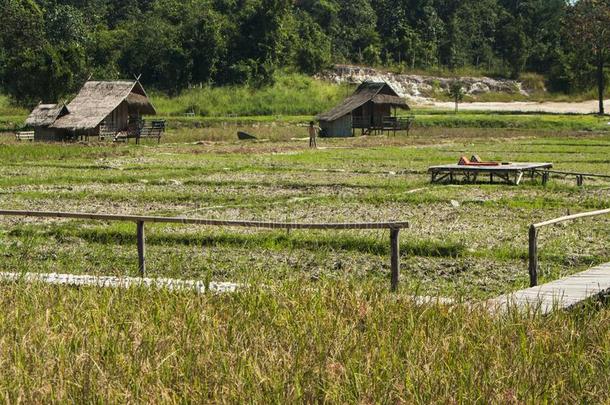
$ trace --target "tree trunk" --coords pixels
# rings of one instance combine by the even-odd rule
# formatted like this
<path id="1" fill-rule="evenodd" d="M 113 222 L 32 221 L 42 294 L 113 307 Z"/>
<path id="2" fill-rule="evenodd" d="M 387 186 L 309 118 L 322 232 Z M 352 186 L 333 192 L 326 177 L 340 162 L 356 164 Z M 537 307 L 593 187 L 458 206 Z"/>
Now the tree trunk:
<path id="1" fill-rule="evenodd" d="M 604 57 L 603 52 L 598 52 L 597 76 L 598 88 L 599 110 L 599 114 L 603 116 L 605 112 L 604 109 L 604 89 L 605 85 L 604 80 Z"/>

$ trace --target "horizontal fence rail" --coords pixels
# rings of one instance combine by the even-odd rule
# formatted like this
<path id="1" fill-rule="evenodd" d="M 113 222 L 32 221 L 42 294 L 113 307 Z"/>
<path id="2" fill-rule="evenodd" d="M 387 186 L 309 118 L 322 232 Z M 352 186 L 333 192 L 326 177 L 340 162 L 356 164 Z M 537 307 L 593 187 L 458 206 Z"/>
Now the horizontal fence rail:
<path id="1" fill-rule="evenodd" d="M 610 214 L 610 209 L 602 209 L 604 210 L 599 210 L 564 216 L 530 225 L 529 230 L 529 246 L 528 259 L 529 261 L 528 268 L 530 279 L 530 286 L 533 287 L 538 285 L 538 247 L 537 238 L 539 229 L 548 226 L 583 218 L 592 217 L 606 214 Z"/>
<path id="2" fill-rule="evenodd" d="M 401 229 L 408 228 L 410 224 L 406 221 L 390 222 L 335 223 L 300 223 L 253 221 L 224 220 L 197 218 L 124 215 L 93 213 L 62 212 L 48 211 L 0 210 L 0 216 L 36 217 L 110 221 L 135 222 L 136 226 L 138 257 L 138 268 L 140 276 L 144 277 L 146 273 L 145 250 L 145 230 L 144 226 L 145 222 L 154 223 L 188 224 L 212 226 L 256 228 L 263 229 L 284 229 L 288 230 L 299 229 L 340 230 L 361 230 L 386 229 L 390 230 L 390 245 L 391 255 L 390 259 L 391 269 L 391 290 L 396 291 L 398 287 L 400 270 L 399 233 Z"/>
<path id="3" fill-rule="evenodd" d="M 584 178 L 596 178 L 609 179 L 610 175 L 590 173 L 579 172 L 567 171 L 562 171 L 547 169 L 536 171 L 541 174 L 543 180 L 543 184 L 547 183 L 550 174 L 558 174 L 566 176 L 564 177 L 571 176 L 575 176 L 577 186 L 584 186 Z"/>
<path id="4" fill-rule="evenodd" d="M 543 170 L 549 173 L 560 174 L 568 175 L 581 176 L 587 177 L 606 178 L 610 178 L 610 175 L 600 174 L 582 172 L 564 171 L 554 170 L 551 169 L 547 170 Z"/>

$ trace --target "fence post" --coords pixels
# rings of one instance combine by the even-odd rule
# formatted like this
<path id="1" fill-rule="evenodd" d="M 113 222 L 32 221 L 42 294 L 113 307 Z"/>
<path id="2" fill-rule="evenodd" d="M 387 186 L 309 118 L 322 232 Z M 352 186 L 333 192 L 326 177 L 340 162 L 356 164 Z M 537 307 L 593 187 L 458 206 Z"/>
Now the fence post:
<path id="1" fill-rule="evenodd" d="M 537 230 L 535 226 L 531 225 L 529 229 L 529 269 L 530 283 L 530 287 L 535 287 L 538 283 L 538 266 L 537 243 Z"/>
<path id="2" fill-rule="evenodd" d="M 390 230 L 391 257 L 391 291 L 395 292 L 398 288 L 400 268 L 399 253 L 399 234 L 400 228 L 396 228 L 392 227 Z"/>
<path id="3" fill-rule="evenodd" d="M 137 237 L 138 259 L 138 266 L 139 272 L 141 277 L 144 277 L 146 272 L 145 255 L 145 240 L 144 225 L 144 221 L 137 221 Z"/>

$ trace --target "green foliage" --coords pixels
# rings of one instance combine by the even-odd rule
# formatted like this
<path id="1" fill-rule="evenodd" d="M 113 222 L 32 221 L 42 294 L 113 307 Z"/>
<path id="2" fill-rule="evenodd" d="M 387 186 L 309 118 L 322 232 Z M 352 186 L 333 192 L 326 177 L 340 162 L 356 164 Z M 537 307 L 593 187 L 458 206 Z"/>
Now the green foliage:
<path id="1" fill-rule="evenodd" d="M 197 115 L 213 117 L 233 115 L 242 116 L 269 115 L 313 115 L 324 109 L 329 108 L 338 102 L 349 90 L 341 86 L 335 86 L 297 74 L 279 74 L 275 76 L 274 84 L 254 90 L 246 86 L 229 86 L 219 87 L 205 86 L 184 91 L 178 96 L 170 98 L 159 92 L 152 92 L 153 103 L 161 115 L 181 115 L 188 112 L 193 112 Z"/>
<path id="2" fill-rule="evenodd" d="M 549 76 L 549 88 L 564 91 L 585 91 L 591 84 L 592 63 L 586 52 L 570 44 L 571 30 L 562 29 L 563 23 L 584 3 L 607 4 L 607 0 L 584 0 L 574 4 L 561 0 L 467 0 L 456 2 L 424 0 L 412 1 L 388 0 L 304 0 L 296 2 L 288 0 L 190 0 L 85 0 L 76 2 L 65 0 L 2 0 L 3 23 L 0 28 L 0 88 L 20 104 L 30 105 L 41 100 L 54 101 L 72 94 L 90 74 L 97 79 L 131 78 L 139 73 L 145 86 L 175 95 L 192 86 L 245 84 L 257 88 L 271 84 L 278 69 L 314 75 L 334 63 L 354 63 L 393 66 L 401 71 L 486 72 L 516 78 L 524 70 Z"/>
<path id="3" fill-rule="evenodd" d="M 302 72 L 310 74 L 316 73 L 329 66 L 331 61 L 331 43 L 327 35 L 326 36 L 320 27 L 310 15 L 304 12 L 297 12 L 295 19 L 296 28 L 294 43 L 296 44 L 293 57 L 296 64 Z"/>
<path id="4" fill-rule="evenodd" d="M 473 111 L 463 112 L 458 115 L 446 112 L 434 112 L 423 110 L 415 111 L 415 127 L 467 128 L 503 128 L 549 130 L 560 131 L 570 130 L 579 131 L 606 131 L 610 130 L 606 119 L 588 115 L 531 114 L 511 113 L 477 112 Z"/>
<path id="5" fill-rule="evenodd" d="M 463 83 L 458 80 L 454 80 L 450 83 L 449 87 L 448 92 L 449 95 L 455 103 L 455 112 L 457 113 L 458 109 L 458 105 L 464 98 L 465 93 L 463 87 Z"/>
<path id="6" fill-rule="evenodd" d="M 73 91 L 79 84 L 85 68 L 85 53 L 81 43 L 84 39 L 84 25 L 82 17 L 78 11 L 72 7 L 57 7 L 49 16 L 45 15 L 37 4 L 30 0 L 8 0 L 2 3 L 3 27 L 0 31 L 0 42 L 3 48 L 3 87 L 10 96 L 24 105 L 32 105 L 40 101 L 56 101 L 67 92 Z"/>
<path id="7" fill-rule="evenodd" d="M 605 67 L 610 61 L 610 0 L 581 0 L 572 7 L 567 18 L 567 31 L 568 41 L 575 51 L 574 53 L 579 56 L 578 63 L 582 68 L 582 72 L 590 73 L 589 83 L 595 82 L 598 92 L 599 112 L 602 116 L 605 112 L 604 107 L 604 95 L 606 84 L 606 76 Z"/>
<path id="8" fill-rule="evenodd" d="M 27 110 L 13 105 L 11 104 L 9 98 L 0 94 L 0 115 L 1 117 L 21 115 L 25 115 L 29 112 Z"/>

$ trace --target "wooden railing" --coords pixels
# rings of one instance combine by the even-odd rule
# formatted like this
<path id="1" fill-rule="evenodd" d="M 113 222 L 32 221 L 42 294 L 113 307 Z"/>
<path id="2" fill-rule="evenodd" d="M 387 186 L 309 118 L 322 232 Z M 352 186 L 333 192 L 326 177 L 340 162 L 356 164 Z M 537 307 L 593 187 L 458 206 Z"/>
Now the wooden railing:
<path id="1" fill-rule="evenodd" d="M 140 276 L 144 277 L 146 273 L 145 250 L 145 222 L 156 223 L 192 224 L 211 226 L 243 227 L 269 229 L 309 229 L 332 230 L 347 230 L 390 229 L 391 271 L 391 290 L 396 291 L 398 287 L 400 271 L 399 230 L 410 227 L 408 222 L 376 222 L 354 223 L 293 223 L 225 220 L 194 218 L 146 216 L 87 213 L 40 211 L 6 210 L 0 210 L 0 216 L 44 217 L 51 218 L 63 218 L 132 222 L 136 224 L 137 247 L 138 253 L 138 269 Z"/>
<path id="2" fill-rule="evenodd" d="M 538 246 L 537 241 L 538 233 L 538 229 L 548 226 L 560 223 L 577 219 L 602 215 L 610 213 L 610 209 L 600 210 L 580 213 L 561 217 L 530 225 L 529 230 L 529 263 L 528 268 L 530 280 L 530 286 L 533 287 L 538 284 Z"/>
<path id="3" fill-rule="evenodd" d="M 414 116 L 401 117 L 385 116 L 352 116 L 352 128 L 357 129 L 364 129 L 375 128 L 387 130 L 404 130 L 409 131 L 414 121 Z"/>
<path id="4" fill-rule="evenodd" d="M 589 173 L 568 171 L 562 171 L 546 169 L 541 171 L 543 178 L 543 185 L 547 182 L 550 174 L 558 174 L 566 176 L 575 176 L 576 180 L 576 184 L 580 187 L 584 185 L 584 178 L 596 178 L 609 179 L 610 175 L 602 174 Z"/>

